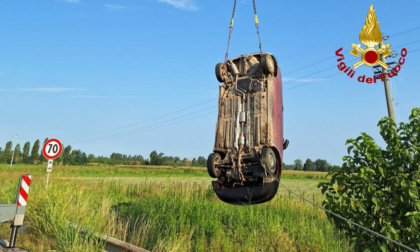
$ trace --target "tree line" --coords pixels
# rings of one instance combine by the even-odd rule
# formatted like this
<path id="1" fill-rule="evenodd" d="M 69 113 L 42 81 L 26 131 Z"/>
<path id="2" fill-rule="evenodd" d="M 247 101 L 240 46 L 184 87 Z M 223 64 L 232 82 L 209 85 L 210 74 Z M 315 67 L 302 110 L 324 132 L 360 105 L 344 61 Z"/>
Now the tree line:
<path id="1" fill-rule="evenodd" d="M 286 170 L 310 171 L 322 171 L 327 172 L 331 170 L 333 168 L 339 167 L 340 166 L 330 164 L 324 159 L 317 159 L 314 161 L 308 158 L 308 160 L 307 158 L 304 164 L 301 159 L 298 159 L 294 160 L 294 163 L 289 165 L 283 164 L 283 169 Z"/>
<path id="2" fill-rule="evenodd" d="M 190 160 L 186 158 L 181 158 L 177 156 L 166 156 L 161 152 L 159 153 L 155 150 L 150 153 L 149 157 L 145 158 L 141 155 L 129 155 L 118 153 L 112 153 L 109 157 L 105 156 L 96 156 L 93 154 L 88 154 L 78 149 L 72 149 L 72 145 L 63 146 L 63 150 L 58 158 L 54 159 L 56 163 L 66 165 L 82 165 L 95 163 L 113 165 L 154 165 L 179 166 L 186 166 L 205 167 L 207 162 L 206 158 L 202 156 Z M 42 153 L 42 147 L 44 142 L 49 141 L 47 137 L 41 145 L 40 140 L 36 140 L 32 146 L 29 141 L 24 144 L 22 149 L 20 144 L 16 144 L 13 149 L 13 141 L 8 141 L 3 150 L 0 146 L 0 163 L 10 163 L 13 156 L 13 163 L 17 164 L 21 163 L 26 164 L 36 164 L 46 162 L 47 160 Z M 325 159 L 318 159 L 314 161 L 308 158 L 304 164 L 301 159 L 296 159 L 293 164 L 283 164 L 283 169 L 286 170 L 311 171 L 328 171 L 334 167 L 339 167 L 329 164 Z"/>
<path id="3" fill-rule="evenodd" d="M 83 165 L 93 163 L 115 165 L 156 165 L 179 166 L 196 166 L 205 167 L 207 161 L 205 157 L 201 156 L 191 159 L 170 156 L 166 156 L 161 152 L 158 154 L 155 150 L 151 152 L 148 158 L 145 158 L 141 155 L 129 155 L 118 153 L 112 153 L 109 157 L 105 156 L 96 156 L 93 154 L 88 154 L 78 149 L 72 149 L 71 145 L 63 145 L 63 149 L 59 157 L 54 160 L 56 163 L 64 165 Z M 16 144 L 13 149 L 13 141 L 8 141 L 5 146 L 4 149 L 0 147 L 0 163 L 6 163 L 10 164 L 13 157 L 13 163 L 17 164 L 21 163 L 26 164 L 39 164 L 47 161 L 42 152 L 42 147 L 41 142 L 38 138 L 31 147 L 31 143 L 29 141 L 24 144 L 22 149 L 20 144 Z M 47 137 L 43 143 L 49 140 Z"/>

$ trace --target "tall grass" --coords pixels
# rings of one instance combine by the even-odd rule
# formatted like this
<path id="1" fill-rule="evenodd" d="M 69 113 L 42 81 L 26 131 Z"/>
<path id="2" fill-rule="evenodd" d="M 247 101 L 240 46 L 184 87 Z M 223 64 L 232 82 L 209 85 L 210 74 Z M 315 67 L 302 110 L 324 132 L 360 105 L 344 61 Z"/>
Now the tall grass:
<path id="1" fill-rule="evenodd" d="M 112 167 L 104 167 L 103 174 L 87 171 L 93 167 L 63 168 L 60 175 L 55 166 L 47 190 L 45 190 L 45 168 L 34 166 L 19 166 L 12 171 L 0 166 L 0 174 L 2 181 L 0 188 L 0 203 L 9 203 L 14 201 L 19 176 L 28 170 L 33 176 L 25 219 L 25 231 L 18 235 L 17 245 L 33 251 L 101 251 L 105 245 L 93 238 L 93 231 L 109 235 L 153 251 L 347 251 L 351 249 L 346 239 L 341 236 L 326 219 L 325 214 L 314 208 L 294 198 L 285 191 L 279 191 L 278 195 L 269 203 L 253 206 L 232 206 L 218 200 L 209 184 L 210 179 L 202 176 L 194 177 L 186 174 L 185 178 L 168 175 L 165 170 L 173 167 L 161 167 L 154 169 L 158 177 L 154 178 L 142 176 L 142 170 L 129 167 L 116 167 L 127 171 L 133 178 L 119 177 L 120 173 L 114 173 L 114 178 L 110 178 L 108 172 Z M 282 179 L 283 183 L 319 202 L 322 198 L 316 187 L 317 179 L 300 179 L 297 173 L 293 179 Z M 0 227 L 0 237 L 8 238 L 10 234 L 9 226 L 3 223 Z M 86 228 L 86 230 L 71 228 L 68 223 L 73 223 Z M 97 175 L 89 178 L 79 178 L 84 173 Z"/>
<path id="2" fill-rule="evenodd" d="M 45 251 L 49 250 L 68 251 L 99 251 L 103 249 L 103 245 L 98 240 L 93 238 L 93 232 L 72 228 L 68 225 L 71 223 L 77 223 L 81 226 L 87 227 L 88 230 L 105 230 L 112 225 L 116 218 L 115 214 L 109 211 L 111 205 L 109 201 L 97 195 L 88 195 L 87 189 L 78 182 L 66 183 L 50 183 L 47 191 L 45 188 L 45 180 L 34 179 L 32 183 L 30 190 L 24 222 L 24 230 L 23 234 L 18 234 L 17 245 L 33 251 Z M 5 239 L 9 239 L 10 235 L 9 224 L 3 224 L 1 229 L 0 236 Z M 16 187 L 17 183 L 17 178 L 12 184 L 6 185 L 10 187 Z M 14 194 L 11 201 L 15 199 Z"/>
<path id="3" fill-rule="evenodd" d="M 114 209 L 118 211 L 121 221 L 125 221 L 123 217 L 130 218 L 127 237 L 130 242 L 153 250 L 206 251 L 236 251 L 240 250 L 263 251 L 346 251 L 350 249 L 346 242 L 326 220 L 325 216 L 316 209 L 287 196 L 280 195 L 270 202 L 265 204 L 252 206 L 233 206 L 219 201 L 210 187 L 197 184 L 193 184 L 187 189 L 182 182 L 174 183 L 169 188 L 156 181 L 148 184 L 117 186 L 110 190 L 125 191 L 125 195 L 130 195 L 130 201 L 115 205 Z M 134 216 L 137 221 L 131 221 Z M 191 187 L 196 187 L 191 191 Z"/>
<path id="4" fill-rule="evenodd" d="M 135 165 L 117 165 L 113 166 L 109 165 L 95 165 L 73 166 L 54 165 L 51 175 L 53 177 L 170 177 L 203 177 L 208 178 L 209 176 L 205 167 L 185 167 L 157 166 Z M 17 175 L 30 171 L 32 175 L 40 176 L 43 177 L 47 173 L 45 172 L 47 164 L 43 164 L 31 165 L 15 164 L 12 169 L 9 169 L 9 165 L 4 164 L 0 164 L 0 172 L 6 172 Z M 282 175 L 282 179 L 325 179 L 327 172 L 311 172 L 297 171 L 283 170 Z"/>

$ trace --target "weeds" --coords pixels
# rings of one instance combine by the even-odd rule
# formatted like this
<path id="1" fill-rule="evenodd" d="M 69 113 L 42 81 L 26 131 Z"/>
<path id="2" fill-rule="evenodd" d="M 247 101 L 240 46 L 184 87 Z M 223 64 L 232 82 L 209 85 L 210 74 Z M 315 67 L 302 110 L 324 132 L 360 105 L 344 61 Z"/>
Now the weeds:
<path id="1" fill-rule="evenodd" d="M 214 193 L 210 185 L 210 179 L 201 175 L 194 177 L 189 174 L 184 177 L 173 176 L 166 173 L 166 169 L 179 169 L 170 167 L 159 167 L 146 174 L 159 174 L 155 177 L 145 177 L 141 168 L 119 167 L 114 175 L 119 177 L 109 178 L 107 172 L 108 167 L 104 167 L 101 175 L 97 166 L 73 168 L 61 167 L 53 171 L 47 191 L 45 189 L 45 168 L 33 166 L 18 166 L 12 173 L 0 165 L 0 175 L 4 182 L 0 188 L 1 203 L 14 202 L 19 176 L 29 170 L 33 176 L 24 223 L 26 227 L 24 233 L 18 235 L 17 245 L 33 251 L 55 250 L 60 251 L 101 251 L 105 246 L 92 236 L 94 231 L 114 237 L 153 251 L 347 251 L 351 249 L 346 239 L 341 236 L 326 219 L 325 214 L 297 199 L 281 189 L 276 197 L 268 203 L 252 206 L 234 206 L 221 202 Z M 320 202 L 322 199 L 316 185 L 320 180 L 304 178 L 300 180 L 297 172 L 292 179 L 282 178 L 282 182 L 310 199 Z M 0 237 L 8 238 L 10 234 L 9 226 L 3 223 L 0 227 Z M 86 229 L 71 228 L 68 223 L 73 223 Z M 80 178 L 80 174 L 87 174 L 96 176 Z M 119 172 L 132 176 L 125 178 Z"/>

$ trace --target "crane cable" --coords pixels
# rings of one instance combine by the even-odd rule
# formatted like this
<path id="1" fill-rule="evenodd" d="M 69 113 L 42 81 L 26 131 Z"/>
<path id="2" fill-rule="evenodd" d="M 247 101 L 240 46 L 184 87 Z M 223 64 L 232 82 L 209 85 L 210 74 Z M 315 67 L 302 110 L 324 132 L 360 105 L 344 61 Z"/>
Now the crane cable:
<path id="1" fill-rule="evenodd" d="M 256 7 L 255 2 L 255 0 L 253 0 L 254 17 L 255 19 L 255 25 L 258 37 L 259 43 L 259 47 L 261 55 L 262 53 L 262 49 L 260 37 L 259 28 L 259 23 L 257 15 Z"/>
<path id="2" fill-rule="evenodd" d="M 234 18 L 236 7 L 237 0 L 234 0 L 232 15 L 229 27 L 229 34 L 225 58 L 224 62 L 226 63 L 228 59 L 228 53 L 230 42 L 230 40 L 232 36 L 233 26 Z M 260 53 L 262 54 L 262 49 L 260 36 L 259 29 L 259 22 L 256 9 L 255 0 L 253 0 L 253 6 L 255 23 L 255 27 L 256 27 L 259 44 Z"/>
<path id="3" fill-rule="evenodd" d="M 232 16 L 230 23 L 229 30 L 229 35 L 228 39 L 227 48 L 225 56 L 225 61 L 224 61 L 226 64 L 228 57 L 228 53 L 229 47 L 231 36 L 231 35 L 233 28 L 234 17 L 236 8 L 236 0 L 234 0 L 234 2 Z"/>

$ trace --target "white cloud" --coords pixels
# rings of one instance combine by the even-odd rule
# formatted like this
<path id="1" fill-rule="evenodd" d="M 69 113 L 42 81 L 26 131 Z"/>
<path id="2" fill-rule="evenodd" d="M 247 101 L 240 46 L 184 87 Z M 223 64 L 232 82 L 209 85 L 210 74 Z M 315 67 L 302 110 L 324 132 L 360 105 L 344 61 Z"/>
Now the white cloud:
<path id="1" fill-rule="evenodd" d="M 41 87 L 39 88 L 29 88 L 21 89 L 21 91 L 30 92 L 49 92 L 51 93 L 64 92 L 83 91 L 85 91 L 88 89 L 73 88 L 69 88 L 53 87 L 51 88 Z"/>
<path id="2" fill-rule="evenodd" d="M 77 96 L 69 96 L 72 98 L 92 99 L 110 98 L 136 98 L 139 96 L 131 95 L 118 95 L 114 96 L 100 95 L 79 95 Z"/>
<path id="3" fill-rule="evenodd" d="M 124 6 L 117 5 L 107 4 L 102 5 L 108 10 L 116 11 L 126 9 L 126 7 Z"/>
<path id="4" fill-rule="evenodd" d="M 198 9 L 194 3 L 193 4 L 193 0 L 158 0 L 158 2 L 165 3 L 166 3 L 173 6 L 173 7 L 184 10 L 194 11 L 198 10 Z"/>
<path id="5" fill-rule="evenodd" d="M 324 79 L 313 79 L 297 78 L 291 78 L 286 77 L 282 78 L 282 81 L 285 82 L 298 82 L 307 83 L 321 81 L 326 80 Z"/>
<path id="6" fill-rule="evenodd" d="M 81 3 L 81 1 L 79 0 L 61 0 L 61 1 L 69 3 Z"/>

